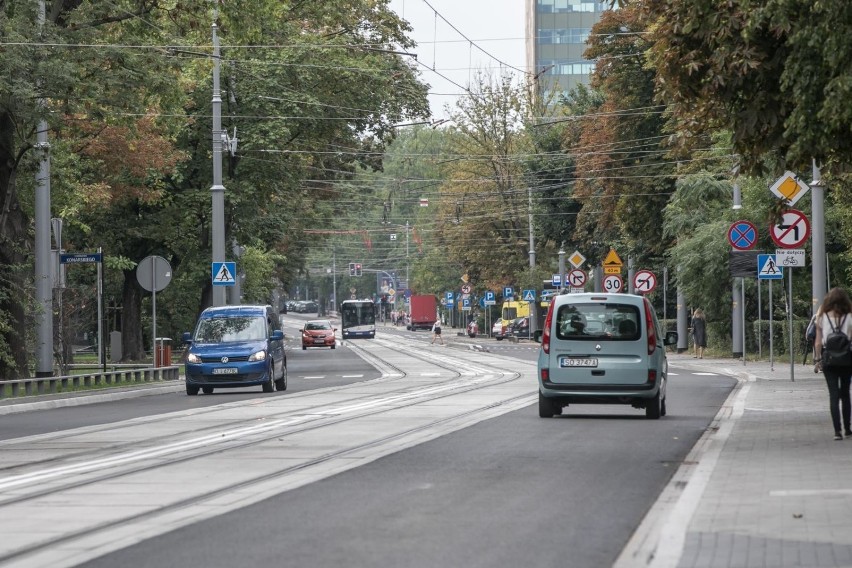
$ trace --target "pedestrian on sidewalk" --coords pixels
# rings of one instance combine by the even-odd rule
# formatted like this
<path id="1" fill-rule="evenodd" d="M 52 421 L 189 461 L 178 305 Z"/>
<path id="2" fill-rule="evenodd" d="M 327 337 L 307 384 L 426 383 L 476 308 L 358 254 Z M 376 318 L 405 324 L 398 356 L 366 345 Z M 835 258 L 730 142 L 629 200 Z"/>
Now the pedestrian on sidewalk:
<path id="1" fill-rule="evenodd" d="M 707 345 L 706 322 L 704 312 L 698 307 L 694 312 L 692 320 L 692 329 L 695 351 L 693 358 L 703 359 L 704 351 Z"/>
<path id="2" fill-rule="evenodd" d="M 852 415 L 852 403 L 850 403 L 850 381 L 852 377 L 852 361 L 848 361 L 844 364 L 833 364 L 830 357 L 836 350 L 831 348 L 837 337 L 831 337 L 838 331 L 845 334 L 847 341 L 852 339 L 852 301 L 846 291 L 840 288 L 833 288 L 827 294 L 820 308 L 822 313 L 816 328 L 815 351 L 816 370 L 822 369 L 829 393 L 831 417 L 835 433 L 834 440 L 842 440 L 841 425 L 841 417 L 846 437 L 852 436 L 852 428 L 850 428 L 850 419 Z M 848 355 L 848 341 L 846 347 Z"/>
<path id="3" fill-rule="evenodd" d="M 808 353 L 812 355 L 814 359 L 814 364 L 818 365 L 816 359 L 815 348 L 816 332 L 817 324 L 822 314 L 822 307 L 820 306 L 812 317 L 806 329 L 805 340 L 805 345 L 803 363 L 804 366 L 807 362 Z"/>
<path id="4" fill-rule="evenodd" d="M 445 344 L 444 343 L 441 336 L 441 325 L 439 320 L 435 320 L 437 321 L 433 324 L 432 331 L 432 339 L 430 344 L 434 344 L 437 338 L 441 345 Z"/>

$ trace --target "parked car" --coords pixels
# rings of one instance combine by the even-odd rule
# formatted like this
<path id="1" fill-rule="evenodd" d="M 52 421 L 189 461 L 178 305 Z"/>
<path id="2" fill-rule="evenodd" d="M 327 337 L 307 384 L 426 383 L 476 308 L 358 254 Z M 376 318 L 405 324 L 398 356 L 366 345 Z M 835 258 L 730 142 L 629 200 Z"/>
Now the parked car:
<path id="1" fill-rule="evenodd" d="M 318 304 L 313 301 L 301 300 L 303 301 L 296 301 L 294 304 L 293 311 L 297 313 L 318 313 Z"/>
<path id="2" fill-rule="evenodd" d="M 501 320 L 497 319 L 493 324 L 491 332 L 491 336 L 499 341 L 507 336 L 507 330 L 503 324 Z"/>
<path id="3" fill-rule="evenodd" d="M 529 317 L 520 317 L 513 320 L 509 327 L 506 335 L 522 339 L 531 338 L 529 331 Z"/>
<path id="4" fill-rule="evenodd" d="M 546 418 L 559 414 L 570 404 L 628 404 L 635 408 L 644 409 L 647 419 L 658 419 L 666 414 L 667 362 L 665 346 L 677 344 L 678 333 L 674 331 L 663 334 L 653 308 L 647 299 L 639 295 L 584 293 L 555 296 L 546 316 L 538 359 L 539 417 Z"/>
<path id="5" fill-rule="evenodd" d="M 214 388 L 243 387 L 261 384 L 264 392 L 283 391 L 287 389 L 287 365 L 283 341 L 284 335 L 280 328 L 277 311 L 270 306 L 255 305 L 208 307 L 200 316 L 193 332 L 184 332 L 183 341 L 188 345 L 185 366 L 186 394 L 197 395 L 200 389 L 206 394 L 214 393 Z"/>
<path id="6" fill-rule="evenodd" d="M 302 330 L 302 349 L 305 350 L 309 347 L 329 347 L 334 350 L 336 346 L 336 341 L 335 334 L 336 330 L 328 320 L 312 320 L 305 323 Z"/>

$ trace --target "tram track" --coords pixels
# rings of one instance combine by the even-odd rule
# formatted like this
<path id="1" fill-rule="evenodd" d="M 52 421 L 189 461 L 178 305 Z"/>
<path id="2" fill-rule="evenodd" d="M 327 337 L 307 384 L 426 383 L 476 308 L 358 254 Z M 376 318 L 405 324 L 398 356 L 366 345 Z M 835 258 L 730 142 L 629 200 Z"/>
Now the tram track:
<path id="1" fill-rule="evenodd" d="M 402 345 L 399 340 L 381 339 L 351 347 L 382 371 L 382 378 L 264 400 L 262 404 L 246 401 L 191 412 L 171 413 L 169 423 L 177 428 L 145 439 L 145 447 L 139 448 L 137 443 L 106 444 L 40 461 L 5 466 L 0 473 L 0 519 L 30 506 L 43 507 L 57 498 L 65 502 L 75 493 L 97 487 L 126 484 L 137 478 L 163 478 L 166 484 L 170 471 L 186 467 L 204 470 L 231 455 L 282 456 L 283 465 L 258 470 L 255 474 L 223 483 L 203 483 L 190 495 L 154 503 L 123 515 L 94 519 L 80 528 L 51 535 L 49 542 L 37 539 L 19 546 L 0 545 L 0 566 L 23 558 L 41 555 L 46 547 L 85 547 L 84 541 L 105 539 L 103 535 L 156 518 L 194 516 L 187 511 L 205 507 L 236 493 L 242 495 L 241 504 L 247 504 L 254 489 L 263 488 L 259 494 L 274 494 L 304 484 L 305 472 L 323 469 L 332 474 L 445 433 L 494 415 L 532 403 L 532 393 L 515 388 L 508 397 L 447 413 L 441 402 L 452 397 L 468 397 L 483 389 L 497 389 L 517 382 L 524 373 L 500 368 L 482 358 L 472 361 L 458 354 L 425 352 L 420 345 Z M 390 424 L 399 424 L 398 416 L 427 404 L 444 412 L 424 419 L 422 410 L 418 418 L 385 434 L 372 433 L 330 450 L 318 452 L 302 459 L 283 459 L 284 453 L 328 432 L 356 431 L 363 424 L 381 419 Z M 141 421 L 135 420 L 101 429 L 127 435 L 153 423 L 162 416 Z M 32 437 L 48 443 L 74 442 L 76 436 L 98 435 L 96 429 L 89 433 L 70 433 Z M 414 377 L 425 368 L 441 370 L 441 379 Z M 206 423 L 224 418 L 228 424 L 212 430 L 196 423 L 201 419 Z M 0 449 L 11 450 L 20 439 L 0 443 Z M 243 419 L 228 416 L 249 413 Z"/>

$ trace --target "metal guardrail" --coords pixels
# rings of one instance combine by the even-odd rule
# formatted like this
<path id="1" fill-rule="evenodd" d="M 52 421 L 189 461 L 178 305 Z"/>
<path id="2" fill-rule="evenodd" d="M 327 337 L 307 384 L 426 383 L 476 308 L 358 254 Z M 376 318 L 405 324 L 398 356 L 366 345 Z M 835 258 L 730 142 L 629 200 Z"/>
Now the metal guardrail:
<path id="1" fill-rule="evenodd" d="M 64 376 L 46 377 L 0 381 L 0 399 L 47 394 L 54 394 L 79 390 L 83 388 L 88 388 L 131 383 L 148 383 L 155 382 L 176 381 L 180 379 L 180 366 L 156 367 L 121 369 L 111 371 L 86 373 Z"/>

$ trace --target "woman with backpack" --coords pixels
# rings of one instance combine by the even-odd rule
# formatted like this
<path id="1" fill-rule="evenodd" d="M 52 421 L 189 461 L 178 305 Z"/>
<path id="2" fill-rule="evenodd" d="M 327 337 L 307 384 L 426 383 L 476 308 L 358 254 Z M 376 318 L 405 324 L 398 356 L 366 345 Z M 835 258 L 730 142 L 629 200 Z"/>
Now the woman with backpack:
<path id="1" fill-rule="evenodd" d="M 834 440 L 842 440 L 841 425 L 841 416 L 846 437 L 852 436 L 850 421 L 852 414 L 852 403 L 850 403 L 850 379 L 852 379 L 852 355 L 849 350 L 852 336 L 852 301 L 846 291 L 840 288 L 832 288 L 826 296 L 820 309 L 822 313 L 816 327 L 815 350 L 815 358 L 817 369 L 821 369 L 825 377 L 829 393 L 831 417 L 835 432 Z"/>

